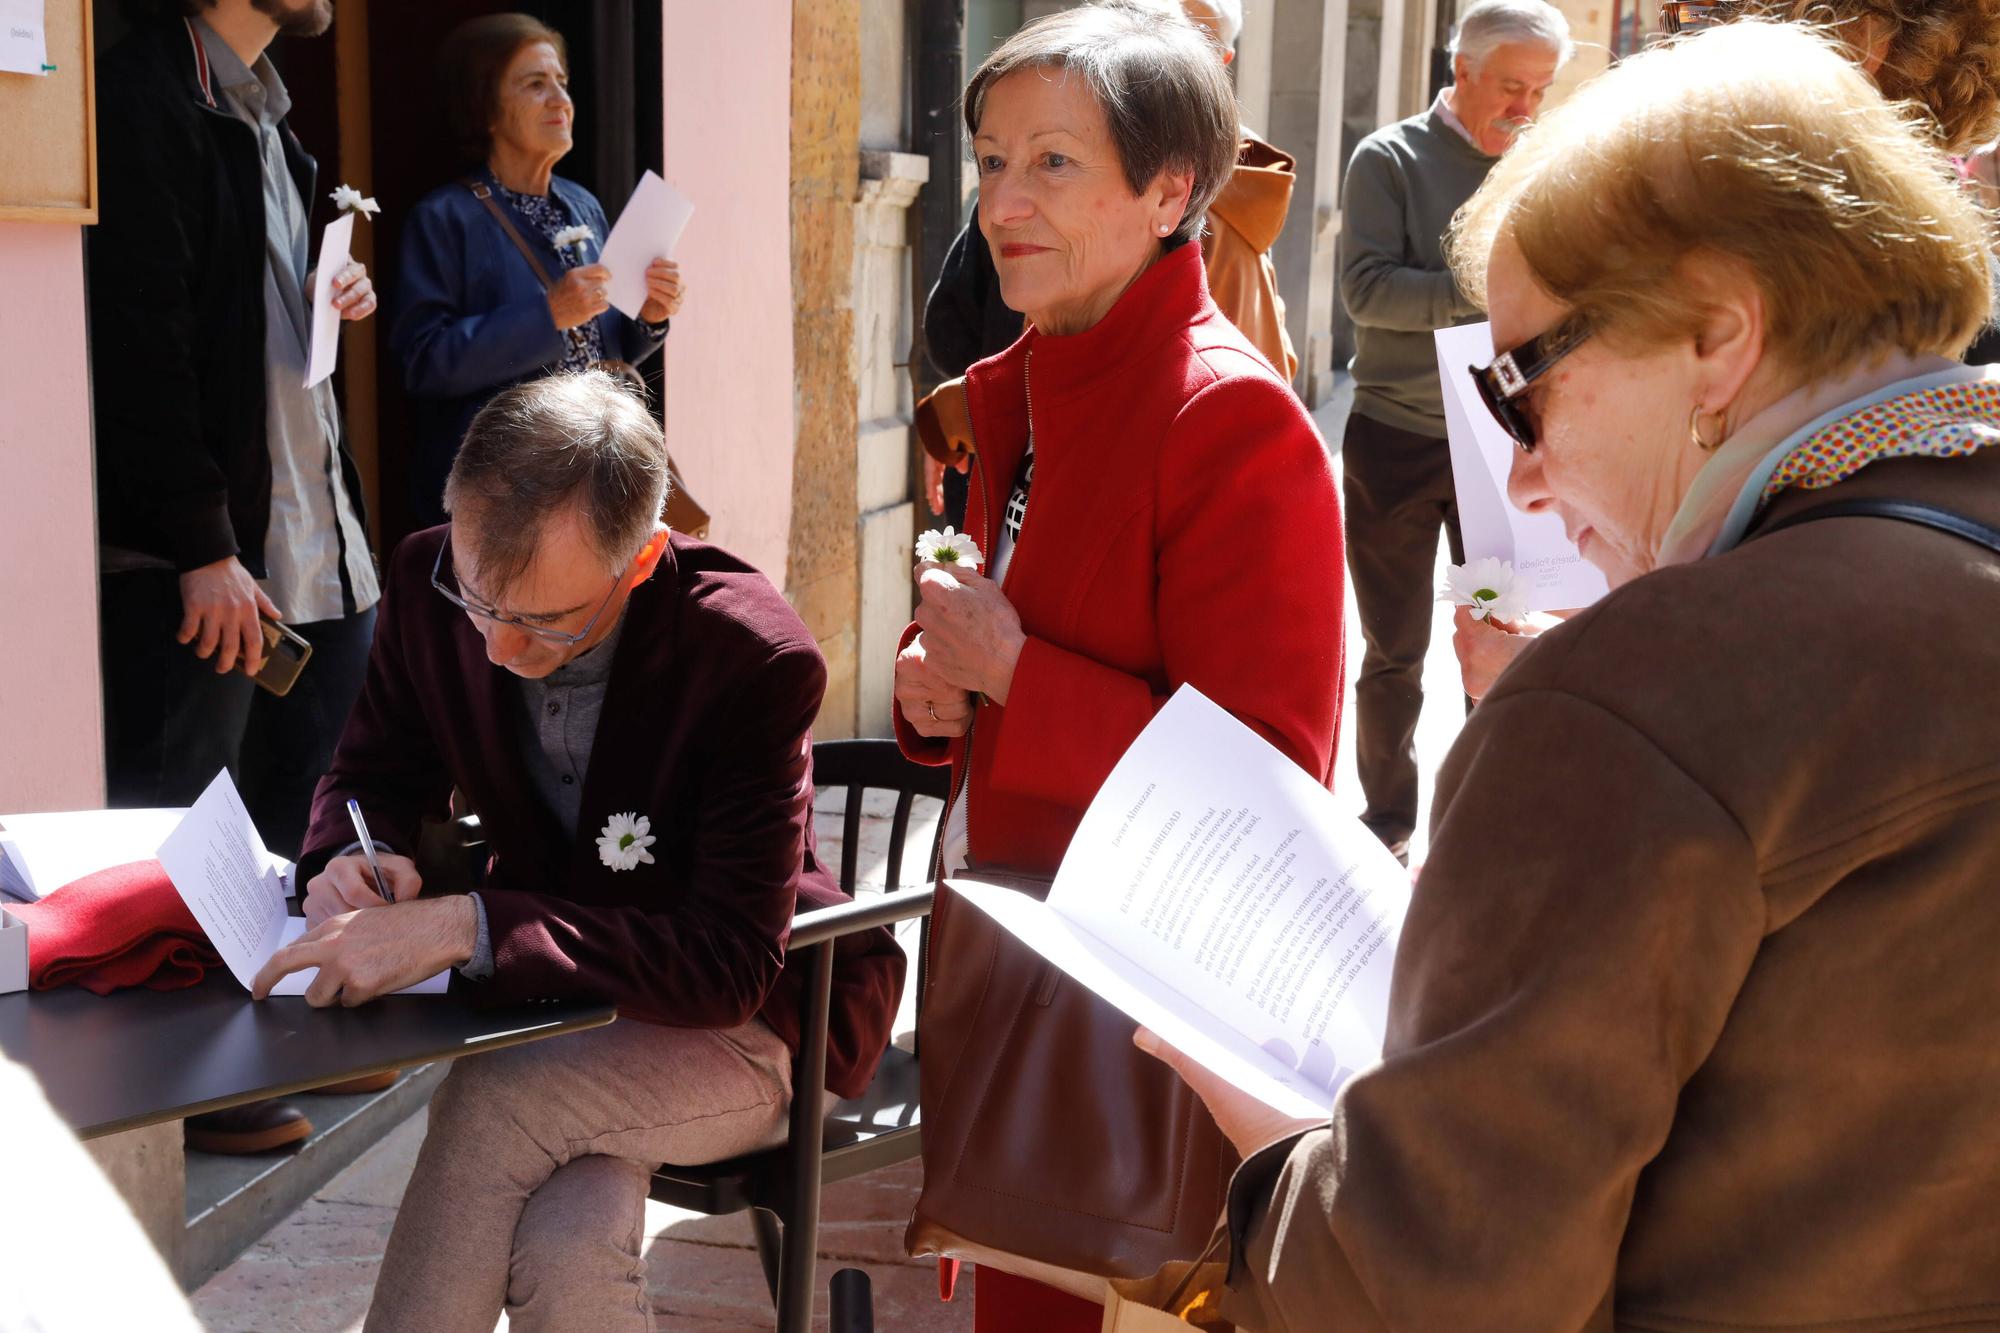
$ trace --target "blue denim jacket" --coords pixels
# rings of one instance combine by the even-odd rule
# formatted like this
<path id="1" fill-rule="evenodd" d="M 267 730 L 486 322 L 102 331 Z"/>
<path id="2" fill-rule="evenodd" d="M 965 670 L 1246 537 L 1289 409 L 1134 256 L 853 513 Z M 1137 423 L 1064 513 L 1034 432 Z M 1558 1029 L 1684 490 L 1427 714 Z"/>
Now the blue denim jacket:
<path id="1" fill-rule="evenodd" d="M 440 522 L 443 484 L 463 433 L 478 409 L 503 389 L 551 370 L 563 358 L 563 340 L 551 317 L 544 287 L 510 238 L 465 184 L 455 180 L 430 192 L 412 210 L 402 234 L 390 345 L 403 368 L 405 388 L 413 399 L 415 434 L 410 471 L 412 514 L 421 527 Z M 662 340 L 636 321 L 611 308 L 597 318 L 605 356 L 637 364 L 657 350 Z M 588 189 L 557 176 L 550 191 L 573 220 L 590 226 L 601 244 L 610 231 L 602 207 Z M 495 199 L 552 276 L 563 273 L 563 263 L 544 237 L 496 193 Z"/>

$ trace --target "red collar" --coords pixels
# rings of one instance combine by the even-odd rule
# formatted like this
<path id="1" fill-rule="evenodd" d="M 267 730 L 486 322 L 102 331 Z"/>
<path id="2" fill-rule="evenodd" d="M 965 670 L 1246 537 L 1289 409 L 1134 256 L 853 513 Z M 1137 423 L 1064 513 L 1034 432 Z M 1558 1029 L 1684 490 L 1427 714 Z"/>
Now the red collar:
<path id="1" fill-rule="evenodd" d="M 183 17 L 194 55 L 196 80 L 207 105 L 211 108 L 219 109 L 213 90 L 211 65 L 205 47 L 191 17 Z"/>

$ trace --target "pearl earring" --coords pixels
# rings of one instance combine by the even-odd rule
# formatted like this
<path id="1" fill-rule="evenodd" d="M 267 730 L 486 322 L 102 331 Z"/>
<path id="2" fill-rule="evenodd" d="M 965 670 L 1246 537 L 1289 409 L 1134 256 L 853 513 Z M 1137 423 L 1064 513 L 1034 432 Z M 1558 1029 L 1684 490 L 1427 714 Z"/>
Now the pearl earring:
<path id="1" fill-rule="evenodd" d="M 1161 224 L 1159 227 L 1159 234 L 1164 237 L 1170 234 L 1172 230 L 1171 224 Z"/>

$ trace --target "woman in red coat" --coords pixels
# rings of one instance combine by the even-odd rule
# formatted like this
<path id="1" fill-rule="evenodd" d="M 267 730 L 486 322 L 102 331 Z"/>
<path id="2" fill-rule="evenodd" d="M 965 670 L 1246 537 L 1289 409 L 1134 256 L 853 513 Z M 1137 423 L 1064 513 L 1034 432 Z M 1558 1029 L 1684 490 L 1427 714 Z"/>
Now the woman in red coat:
<path id="1" fill-rule="evenodd" d="M 1033 23 L 993 53 L 970 82 L 964 103 L 979 175 L 979 224 L 995 258 L 1003 296 L 1030 324 L 1019 343 L 968 371 L 965 385 L 974 442 L 967 527 L 985 558 L 984 576 L 931 564 L 919 568 L 920 606 L 896 665 L 897 735 L 913 759 L 953 766 L 955 794 L 946 811 L 946 870 L 972 863 L 1053 872 L 1087 805 L 1122 753 L 1178 685 L 1192 682 L 1325 783 L 1331 777 L 1343 683 L 1342 540 L 1336 489 L 1324 444 L 1291 389 L 1209 300 L 1199 243 L 1205 210 L 1232 170 L 1239 134 L 1234 92 L 1200 30 L 1118 7 L 1082 7 Z M 979 1273 L 979 1329 L 1096 1330 L 1098 1308 L 986 1266 Z M 1157 1086 L 1163 1103 L 1182 1095 L 1135 1053 L 1088 1071 L 1096 1086 Z M 1032 1160 L 1000 1164 L 1056 1216 L 1076 1182 Z M 967 930 L 947 895 L 939 903 L 937 973 L 948 973 Z M 1090 1082 L 1061 1095 L 1087 1100 Z"/>

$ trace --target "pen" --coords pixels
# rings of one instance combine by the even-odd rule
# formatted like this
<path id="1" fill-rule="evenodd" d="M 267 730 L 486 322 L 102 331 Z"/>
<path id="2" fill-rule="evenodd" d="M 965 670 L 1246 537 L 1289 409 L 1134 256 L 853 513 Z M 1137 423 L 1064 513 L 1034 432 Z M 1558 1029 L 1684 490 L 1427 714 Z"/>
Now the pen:
<path id="1" fill-rule="evenodd" d="M 373 841 L 357 799 L 351 798 L 347 802 L 347 809 L 368 864 L 374 877 L 377 893 L 385 903 L 394 902 L 393 897 L 376 856 Z"/>

